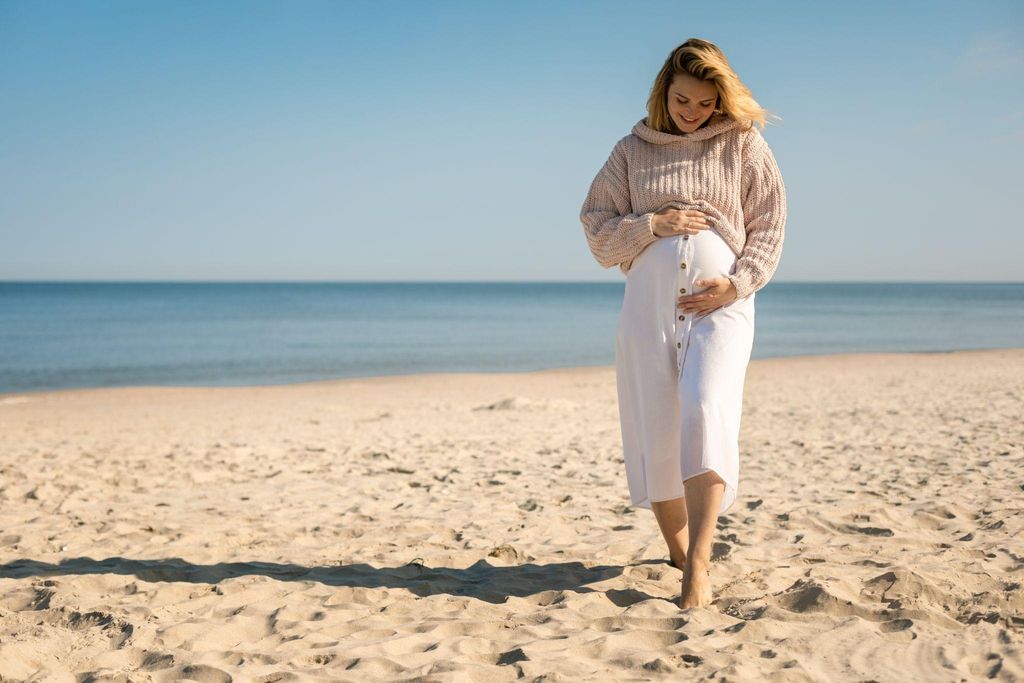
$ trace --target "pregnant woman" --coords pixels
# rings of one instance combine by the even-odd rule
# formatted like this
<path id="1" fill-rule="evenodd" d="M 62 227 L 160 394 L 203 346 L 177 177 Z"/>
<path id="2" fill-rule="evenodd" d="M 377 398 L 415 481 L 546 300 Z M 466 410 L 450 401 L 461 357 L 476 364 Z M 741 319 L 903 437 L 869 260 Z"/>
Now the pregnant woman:
<path id="1" fill-rule="evenodd" d="M 718 518 L 736 501 L 739 479 L 739 437 L 744 379 L 753 343 L 755 294 L 774 274 L 782 252 L 786 208 L 785 187 L 774 156 L 755 124 L 764 127 L 766 113 L 736 75 L 722 51 L 711 42 L 691 38 L 672 52 L 656 78 L 647 105 L 648 115 L 619 140 L 591 185 L 580 214 L 589 247 L 598 263 L 607 269 L 617 264 L 627 279 L 616 334 L 616 379 L 626 474 L 632 505 L 652 510 L 667 543 L 672 564 L 683 571 L 680 607 L 708 606 L 712 601 L 710 569 L 712 541 Z"/>

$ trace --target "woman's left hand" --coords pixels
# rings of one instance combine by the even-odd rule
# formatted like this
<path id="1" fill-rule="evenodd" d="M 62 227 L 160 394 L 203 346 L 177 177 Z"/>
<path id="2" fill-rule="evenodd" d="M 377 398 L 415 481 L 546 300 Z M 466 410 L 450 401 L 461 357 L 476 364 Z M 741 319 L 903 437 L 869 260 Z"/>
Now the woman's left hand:
<path id="1" fill-rule="evenodd" d="M 709 313 L 736 300 L 737 294 L 735 287 L 729 279 L 725 277 L 705 279 L 695 280 L 694 285 L 698 287 L 708 287 L 704 292 L 678 297 L 678 308 L 684 312 L 692 313 L 701 316 Z"/>

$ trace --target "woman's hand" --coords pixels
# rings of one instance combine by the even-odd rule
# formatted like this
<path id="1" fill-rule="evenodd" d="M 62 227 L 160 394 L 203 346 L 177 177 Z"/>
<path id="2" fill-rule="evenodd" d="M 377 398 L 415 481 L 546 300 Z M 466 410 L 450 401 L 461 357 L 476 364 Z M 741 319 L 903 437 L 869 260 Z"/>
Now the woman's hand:
<path id="1" fill-rule="evenodd" d="M 701 293 L 678 297 L 678 308 L 684 312 L 694 313 L 698 316 L 705 315 L 736 300 L 737 292 L 732 282 L 726 277 L 706 279 L 699 279 L 694 281 L 694 287 L 708 286 L 706 290 Z"/>
<path id="2" fill-rule="evenodd" d="M 658 210 L 652 218 L 652 228 L 655 235 L 659 237 L 668 237 L 683 234 L 697 234 L 700 230 L 705 230 L 714 224 L 714 218 L 703 212 L 695 209 L 679 209 L 669 206 Z"/>

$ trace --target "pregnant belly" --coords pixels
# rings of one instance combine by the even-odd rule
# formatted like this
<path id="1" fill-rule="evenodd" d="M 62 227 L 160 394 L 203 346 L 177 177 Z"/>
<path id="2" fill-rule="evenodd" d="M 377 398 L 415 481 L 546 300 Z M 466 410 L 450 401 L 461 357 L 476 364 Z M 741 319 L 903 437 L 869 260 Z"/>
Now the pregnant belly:
<path id="1" fill-rule="evenodd" d="M 728 245 L 713 227 L 684 239 L 683 235 L 660 238 L 646 247 L 634 261 L 627 275 L 623 303 L 616 332 L 621 343 L 628 338 L 671 339 L 678 329 L 677 297 L 683 294 L 699 294 L 709 287 L 695 285 L 696 280 L 719 278 L 735 273 L 737 258 Z M 713 312 L 712 316 L 719 316 L 739 304 L 734 301 Z"/>
<path id="2" fill-rule="evenodd" d="M 637 259 L 630 271 L 630 275 L 650 276 L 656 273 L 676 279 L 682 277 L 692 283 L 697 280 L 723 277 L 734 272 L 737 258 L 731 249 L 713 227 L 690 236 L 687 240 L 681 235 L 660 238 L 645 249 Z M 707 287 L 694 287 L 692 293 L 703 291 Z M 684 261 L 687 266 L 684 270 L 680 266 Z"/>

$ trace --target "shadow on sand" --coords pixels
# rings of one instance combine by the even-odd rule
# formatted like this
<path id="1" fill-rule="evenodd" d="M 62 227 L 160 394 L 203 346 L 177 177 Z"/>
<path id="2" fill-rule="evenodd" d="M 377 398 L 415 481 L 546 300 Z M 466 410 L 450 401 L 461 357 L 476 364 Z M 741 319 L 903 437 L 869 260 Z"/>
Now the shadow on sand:
<path id="1" fill-rule="evenodd" d="M 545 594 L 542 604 L 558 603 L 565 598 L 557 592 L 572 591 L 579 593 L 604 592 L 613 603 L 621 607 L 657 597 L 635 590 L 610 590 L 592 589 L 587 586 L 622 575 L 624 567 L 620 565 L 586 566 L 579 562 L 493 566 L 483 559 L 466 568 L 428 567 L 415 561 L 398 567 L 377 567 L 361 563 L 309 567 L 260 561 L 220 563 L 205 565 L 194 564 L 180 558 L 136 560 L 116 556 L 100 560 L 88 557 L 66 558 L 57 564 L 21 559 L 0 565 L 0 578 L 50 577 L 64 575 L 107 574 L 133 575 L 140 580 L 150 582 L 188 582 L 214 585 L 224 580 L 251 575 L 264 576 L 280 581 L 309 581 L 331 586 L 374 588 L 403 588 L 421 597 L 440 594 L 469 597 L 495 604 L 504 603 L 510 596 L 521 597 Z M 664 561 L 646 560 L 635 564 L 662 565 Z"/>

